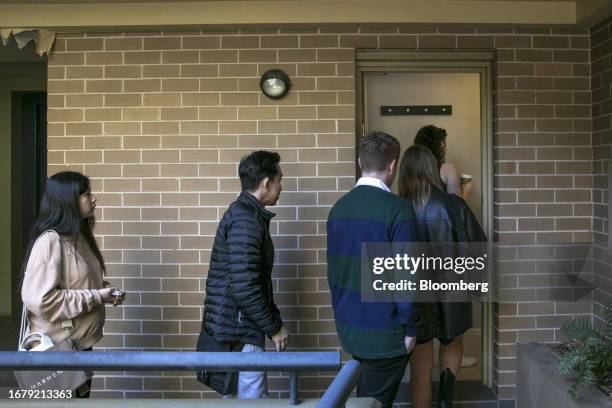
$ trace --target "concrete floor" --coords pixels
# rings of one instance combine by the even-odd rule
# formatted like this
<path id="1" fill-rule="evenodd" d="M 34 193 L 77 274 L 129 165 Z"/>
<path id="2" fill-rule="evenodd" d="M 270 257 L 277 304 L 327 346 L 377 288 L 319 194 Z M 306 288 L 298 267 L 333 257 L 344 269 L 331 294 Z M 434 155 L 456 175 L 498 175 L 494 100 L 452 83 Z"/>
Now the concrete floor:
<path id="1" fill-rule="evenodd" d="M 26 401 L 0 400 L 0 407 L 37 408 L 52 408 L 75 407 L 100 408 L 107 408 L 110 406 L 129 404 L 129 408 L 158 408 L 162 407 L 175 408 L 222 408 L 239 407 L 260 408 L 290 407 L 297 408 L 314 408 L 319 400 L 312 399 L 304 400 L 298 405 L 290 405 L 288 400 L 279 399 L 257 400 L 230 400 L 212 399 L 192 400 L 170 399 L 161 400 L 143 399 L 135 399 L 116 401 L 106 399 L 72 400 L 38 401 Z M 380 404 L 375 400 L 368 398 L 352 398 L 347 401 L 346 408 L 379 408 Z"/>

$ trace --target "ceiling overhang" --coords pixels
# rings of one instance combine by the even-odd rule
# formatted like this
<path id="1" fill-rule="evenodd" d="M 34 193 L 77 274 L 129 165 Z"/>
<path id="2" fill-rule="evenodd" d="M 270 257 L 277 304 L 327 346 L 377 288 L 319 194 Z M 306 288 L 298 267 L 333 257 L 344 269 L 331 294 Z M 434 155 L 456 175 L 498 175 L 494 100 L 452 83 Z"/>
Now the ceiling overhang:
<path id="1" fill-rule="evenodd" d="M 310 25 L 391 23 L 395 24 L 418 23 L 563 25 L 592 24 L 600 12 L 610 12 L 610 0 L 530 0 L 310 0 L 185 0 L 181 1 L 131 0 L 115 1 L 83 0 L 23 0 L 19 1 L 4 1 L 0 6 L 0 27 L 37 27 L 57 30 L 108 29 L 135 29 L 167 27 L 185 28 L 215 26 L 258 25 L 282 25 L 305 24 Z"/>

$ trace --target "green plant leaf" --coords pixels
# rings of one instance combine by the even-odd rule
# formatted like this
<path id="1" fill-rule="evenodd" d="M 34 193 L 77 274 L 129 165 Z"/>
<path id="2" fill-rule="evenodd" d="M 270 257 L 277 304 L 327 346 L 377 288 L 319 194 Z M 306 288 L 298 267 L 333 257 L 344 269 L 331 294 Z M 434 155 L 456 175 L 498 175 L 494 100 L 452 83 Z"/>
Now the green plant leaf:
<path id="1" fill-rule="evenodd" d="M 590 321 L 585 319 L 576 319 L 569 321 L 562 325 L 561 332 L 570 340 L 566 347 L 567 351 L 561 356 L 558 365 L 558 372 L 564 375 L 575 373 L 576 375 L 570 388 L 569 393 L 574 399 L 578 398 L 580 391 L 587 385 L 604 384 L 612 375 L 612 303 L 606 307 L 606 333 L 604 334 L 595 329 Z"/>

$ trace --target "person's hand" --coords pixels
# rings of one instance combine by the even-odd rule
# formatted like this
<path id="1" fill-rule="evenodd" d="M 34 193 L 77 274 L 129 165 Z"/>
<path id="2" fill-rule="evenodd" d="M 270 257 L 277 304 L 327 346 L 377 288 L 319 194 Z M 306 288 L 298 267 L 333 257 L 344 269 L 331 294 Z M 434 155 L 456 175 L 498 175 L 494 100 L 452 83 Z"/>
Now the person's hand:
<path id="1" fill-rule="evenodd" d="M 468 181 L 468 182 L 461 184 L 461 194 L 462 198 L 467 199 L 472 192 L 473 188 L 473 181 Z"/>
<path id="2" fill-rule="evenodd" d="M 111 292 L 116 289 L 113 287 L 106 287 L 108 288 L 99 289 L 98 291 L 102 299 L 103 304 L 104 303 L 114 303 L 114 299 L 115 299 L 111 294 Z"/>
<path id="3" fill-rule="evenodd" d="M 98 291 L 102 299 L 103 303 L 113 304 L 113 306 L 116 306 L 122 303 L 125 298 L 125 294 L 119 297 L 111 296 L 111 292 L 117 289 L 114 287 L 106 287 L 108 288 L 99 289 Z"/>
<path id="4" fill-rule="evenodd" d="M 405 336 L 404 340 L 405 344 L 406 351 L 409 355 L 412 352 L 416 345 L 416 337 Z"/>
<path id="5" fill-rule="evenodd" d="M 274 342 L 276 347 L 276 351 L 279 352 L 284 351 L 287 346 L 289 337 L 289 333 L 288 329 L 284 326 L 282 326 L 280 330 L 275 334 L 271 337 L 272 341 Z"/>

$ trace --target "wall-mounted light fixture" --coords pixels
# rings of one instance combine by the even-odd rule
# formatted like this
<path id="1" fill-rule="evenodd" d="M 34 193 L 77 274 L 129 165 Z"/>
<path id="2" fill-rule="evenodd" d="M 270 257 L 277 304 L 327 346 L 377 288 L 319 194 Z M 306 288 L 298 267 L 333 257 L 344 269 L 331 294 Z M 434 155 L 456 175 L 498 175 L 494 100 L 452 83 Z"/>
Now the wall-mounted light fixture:
<path id="1" fill-rule="evenodd" d="M 263 93 L 268 97 L 272 99 L 280 99 L 288 93 L 291 87 L 291 82 L 288 75 L 280 69 L 270 69 L 263 74 L 260 81 L 260 87 Z"/>

